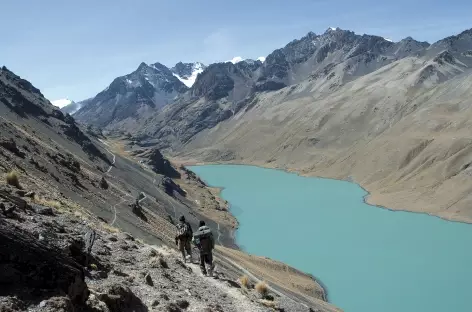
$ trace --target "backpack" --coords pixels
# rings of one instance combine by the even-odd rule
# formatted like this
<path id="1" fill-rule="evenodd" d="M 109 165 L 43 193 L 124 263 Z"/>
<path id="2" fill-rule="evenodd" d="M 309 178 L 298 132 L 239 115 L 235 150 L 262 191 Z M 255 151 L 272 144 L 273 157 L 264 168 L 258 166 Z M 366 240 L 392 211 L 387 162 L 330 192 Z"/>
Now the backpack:
<path id="1" fill-rule="evenodd" d="M 189 223 L 187 222 L 186 221 L 184 225 L 185 229 L 185 233 L 184 231 L 186 237 L 191 239 L 193 235 L 193 232 L 191 227 Z"/>
<path id="2" fill-rule="evenodd" d="M 201 240 L 204 240 L 209 238 L 211 234 L 211 230 L 208 228 L 201 230 L 199 229 L 194 235 L 194 239 L 195 243 L 197 246 L 201 244 Z"/>

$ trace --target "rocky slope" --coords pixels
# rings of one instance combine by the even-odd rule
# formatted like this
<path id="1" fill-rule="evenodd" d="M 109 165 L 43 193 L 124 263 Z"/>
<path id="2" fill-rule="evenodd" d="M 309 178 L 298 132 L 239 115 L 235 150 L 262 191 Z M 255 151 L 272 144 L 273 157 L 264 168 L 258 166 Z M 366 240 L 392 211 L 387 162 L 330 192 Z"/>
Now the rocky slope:
<path id="1" fill-rule="evenodd" d="M 202 276 L 196 264 L 184 264 L 176 251 L 166 247 L 150 246 L 128 234 L 112 231 L 101 226 L 100 221 L 93 217 L 79 217 L 66 213 L 62 213 L 45 206 L 33 204 L 21 210 L 17 209 L 3 214 L 0 220 L 1 261 L 0 282 L 2 289 L 0 296 L 0 308 L 5 311 L 150 311 L 273 311 L 272 307 L 289 311 L 308 311 L 303 306 L 283 301 L 281 297 L 274 294 L 275 298 L 264 302 L 253 289 L 243 287 L 220 269 L 215 280 Z M 8 189 L 1 189 L 2 195 L 7 194 L 16 202 L 23 200 Z M 2 204 L 10 204 L 9 200 L 2 199 Z"/>
<path id="2" fill-rule="evenodd" d="M 275 305 L 289 311 L 307 311 L 310 307 L 323 311 L 338 311 L 324 301 L 323 289 L 310 277 L 298 272 L 294 278 L 314 290 L 307 295 L 299 296 L 296 289 L 276 289 L 278 281 L 270 282 L 274 301 L 261 302 L 252 289 L 243 289 L 235 282 L 246 270 L 235 255 L 216 255 L 218 280 L 203 278 L 195 265 L 186 266 L 177 260 L 176 252 L 167 246 L 173 246 L 176 219 L 182 214 L 195 226 L 199 219 L 206 220 L 218 237 L 218 243 L 234 247 L 230 228 L 219 224 L 199 213 L 194 200 L 189 200 L 185 192 L 178 192 L 178 185 L 167 176 L 170 165 L 158 152 L 143 155 L 150 158 L 149 166 L 120 155 L 120 150 L 110 143 L 102 143 L 92 130 L 83 131 L 70 115 L 65 115 L 47 101 L 38 89 L 3 67 L 0 72 L 0 170 L 2 177 L 0 184 L 0 311 L 214 311 L 267 311 L 269 306 Z M 160 247 L 159 252 L 136 238 Z M 150 170 L 153 165 L 158 173 Z"/>

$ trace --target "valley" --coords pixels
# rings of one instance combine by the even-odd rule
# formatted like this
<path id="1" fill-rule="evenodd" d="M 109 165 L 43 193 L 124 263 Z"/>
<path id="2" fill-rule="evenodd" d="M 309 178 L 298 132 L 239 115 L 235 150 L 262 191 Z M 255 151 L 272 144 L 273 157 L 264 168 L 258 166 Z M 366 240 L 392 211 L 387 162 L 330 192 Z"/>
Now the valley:
<path id="1" fill-rule="evenodd" d="M 304 311 L 309 307 L 329 311 L 338 310 L 324 301 L 323 290 L 310 276 L 298 271 L 287 272 L 288 276 L 295 276 L 309 293 L 302 293 L 296 287 L 286 287 L 280 280 L 267 277 L 270 289 L 277 297 L 265 305 L 252 289 L 244 290 L 237 280 L 247 272 L 240 257 L 253 257 L 240 252 L 226 254 L 223 246 L 236 247 L 232 234 L 236 222 L 225 211 L 223 204 L 196 178 L 182 175 L 157 150 L 145 154 L 149 162 L 145 164 L 134 159 L 120 149 L 115 140 L 110 140 L 91 128 L 84 129 L 69 115 L 65 115 L 47 101 L 38 89 L 3 66 L 0 72 L 0 168 L 3 177 L 0 183 L 0 239 L 4 245 L 0 254 L 0 307 L 9 311 L 40 310 L 45 307 L 52 311 L 123 311 L 128 304 L 141 312 L 152 308 L 182 310 L 177 304 L 187 307 L 189 302 L 196 309 L 218 310 L 221 304 L 229 311 L 251 310 L 266 311 L 275 306 L 293 311 Z M 175 225 L 180 215 L 184 215 L 195 228 L 199 220 L 206 220 L 213 230 L 221 246 L 216 249 L 217 275 L 220 281 L 209 282 L 194 272 L 196 266 L 182 264 L 174 250 L 176 230 Z M 195 280 L 217 290 L 218 295 L 230 298 L 222 300 L 199 293 L 199 288 L 192 284 Z M 182 186 L 188 184 L 195 194 L 191 199 L 169 176 L 182 178 Z M 259 261 L 260 272 L 272 272 L 262 268 L 281 264 L 262 257 Z M 164 257 L 172 270 L 150 263 Z M 267 275 L 253 274 L 249 282 L 254 285 Z M 199 213 L 197 201 L 205 203 L 206 209 Z M 222 214 L 216 222 L 204 215 Z M 137 253 L 142 258 L 140 265 L 133 265 Z M 189 284 L 194 296 L 183 289 Z M 54 268 L 64 273 L 55 275 L 52 263 L 56 263 Z M 174 289 L 173 294 L 158 289 Z M 187 303 L 181 303 L 183 297 Z"/>
<path id="2" fill-rule="evenodd" d="M 246 251 L 235 233 L 238 228 L 264 219 L 262 215 L 249 220 L 239 217 L 234 195 L 230 200 L 221 193 L 227 182 L 209 185 L 190 169 L 191 165 L 251 165 L 297 173 L 302 180 L 317 177 L 355 182 L 367 191 L 342 205 L 361 214 L 366 205 L 354 205 L 362 196 L 380 218 L 368 226 L 394 227 L 391 212 L 380 209 L 401 210 L 436 216 L 446 220 L 472 224 L 472 123 L 472 28 L 430 44 L 408 37 L 396 42 L 377 36 L 330 27 L 322 34 L 309 33 L 257 60 L 236 58 L 231 61 L 208 64 L 179 62 L 169 67 L 159 62 L 141 62 L 134 71 L 116 78 L 101 92 L 81 101 L 48 101 L 40 90 L 5 67 L 0 70 L 0 169 L 6 177 L 0 183 L 2 211 L 0 238 L 11 246 L 15 245 L 14 231 L 19 231 L 20 246 L 37 250 L 46 264 L 50 255 L 60 260 L 57 268 L 73 275 L 82 293 L 73 296 L 63 290 L 72 287 L 69 280 L 55 283 L 36 279 L 29 290 L 27 268 L 38 267 L 37 276 L 50 276 L 47 267 L 39 266 L 29 252 L 19 262 L 5 250 L 1 253 L 4 272 L 13 272 L 1 276 L 0 305 L 9 306 L 9 311 L 36 310 L 47 304 L 51 311 L 63 310 L 117 312 L 126 310 L 113 300 L 130 301 L 142 311 L 181 311 L 189 308 L 176 306 L 182 298 L 193 306 L 188 311 L 341 311 L 329 302 L 322 282 L 311 276 L 324 276 L 352 299 L 350 307 L 360 308 L 369 294 L 349 291 L 349 287 L 361 287 L 349 280 L 350 270 L 331 270 L 343 275 L 338 279 L 321 271 L 343 257 L 354 244 L 347 245 L 320 267 L 309 266 L 293 260 L 294 268 L 263 256 L 270 255 L 293 264 L 280 249 L 253 246 Z M 196 266 L 179 262 L 175 247 L 176 224 L 182 214 L 195 229 L 201 219 L 212 229 L 216 242 L 217 280 L 209 280 L 193 272 Z M 255 194 L 269 184 L 248 175 L 238 178 L 248 195 Z M 196 281 L 217 289 L 216 297 L 195 290 Z M 312 254 L 334 255 L 327 244 L 320 249 L 313 243 L 309 248 Z M 456 258 L 443 260 L 442 272 L 458 259 L 460 251 L 454 250 L 436 255 L 455 254 Z M 257 294 L 255 283 L 267 281 L 270 296 Z M 413 311 L 419 304 L 414 301 L 397 301 L 396 310 L 406 306 Z M 371 303 L 380 309 L 383 298 L 381 291 Z M 417 245 L 426 246 L 436 231 L 432 231 Z M 161 292 L 167 297 L 155 304 L 153 292 Z M 450 308 L 449 302 L 443 301 L 427 307 Z M 332 229 L 327 221 L 325 230 L 316 234 L 321 237 Z M 458 231 L 461 241 L 468 236 L 468 231 Z M 256 225 L 252 235 L 265 235 Z M 446 285 L 445 278 L 429 282 Z M 345 210 L 331 219 L 345 218 Z M 88 256 L 97 260 L 94 267 L 88 261 Z M 251 287 L 240 281 L 246 275 Z M 379 266 L 387 275 L 395 272 Z M 160 259 L 171 262 L 169 270 Z M 360 225 L 372 217 L 358 219 Z M 276 229 L 267 227 L 268 237 Z M 307 185 L 301 183 L 292 193 Z M 446 221 L 440 220 L 441 232 Z M 98 247 L 92 247 L 96 236 Z M 289 189 L 289 184 L 276 195 Z"/>

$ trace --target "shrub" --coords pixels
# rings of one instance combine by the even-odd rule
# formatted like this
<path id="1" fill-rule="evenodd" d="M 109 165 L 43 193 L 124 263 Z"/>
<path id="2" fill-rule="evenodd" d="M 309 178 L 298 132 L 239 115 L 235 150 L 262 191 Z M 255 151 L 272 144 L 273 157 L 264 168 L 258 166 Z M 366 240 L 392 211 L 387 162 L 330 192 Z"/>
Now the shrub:
<path id="1" fill-rule="evenodd" d="M 6 176 L 6 180 L 7 184 L 8 184 L 17 188 L 21 188 L 19 181 L 19 179 L 18 175 L 16 171 L 10 171 Z"/>
<path id="2" fill-rule="evenodd" d="M 107 190 L 109 186 L 108 183 L 104 177 L 102 177 L 100 182 L 100 186 L 101 188 L 106 190 L 106 188 Z"/>
<path id="3" fill-rule="evenodd" d="M 268 293 L 268 286 L 266 282 L 264 281 L 260 281 L 255 285 L 255 289 L 264 299 Z"/>
<path id="4" fill-rule="evenodd" d="M 97 265 L 92 263 L 91 265 L 90 263 L 90 267 L 91 269 L 96 271 L 98 269 Z"/>
<path id="5" fill-rule="evenodd" d="M 249 288 L 249 279 L 247 275 L 244 275 L 239 278 L 239 283 L 240 281 L 241 286 L 247 289 Z"/>

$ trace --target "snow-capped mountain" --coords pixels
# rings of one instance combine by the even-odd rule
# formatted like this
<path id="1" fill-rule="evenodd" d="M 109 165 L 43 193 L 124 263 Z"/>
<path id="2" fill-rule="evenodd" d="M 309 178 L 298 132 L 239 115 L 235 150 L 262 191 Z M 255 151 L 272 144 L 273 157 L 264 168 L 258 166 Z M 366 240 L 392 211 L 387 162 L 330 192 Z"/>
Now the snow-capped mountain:
<path id="1" fill-rule="evenodd" d="M 71 115 L 72 115 L 78 111 L 82 106 L 83 108 L 84 101 L 80 102 L 73 102 L 73 100 L 70 104 L 65 106 L 61 108 L 61 110 L 63 113 L 67 113 Z"/>
<path id="2" fill-rule="evenodd" d="M 73 115 L 77 119 L 98 126 L 104 126 L 112 123 L 120 125 L 124 127 L 132 127 L 136 125 L 136 120 L 140 117 L 147 116 L 160 109 L 174 100 L 177 96 L 186 92 L 188 88 L 183 82 L 174 75 L 170 69 L 159 63 L 149 64 L 142 62 L 135 71 L 127 75 L 116 78 L 107 88 L 88 101 L 82 108 Z"/>
<path id="3" fill-rule="evenodd" d="M 83 102 L 75 102 L 69 99 L 61 99 L 57 100 L 51 101 L 52 104 L 60 109 L 63 113 L 67 113 L 71 115 L 78 111 L 83 105 Z"/>
<path id="4" fill-rule="evenodd" d="M 198 74 L 203 72 L 207 66 L 202 63 L 198 62 L 192 63 L 186 63 L 178 62 L 171 70 L 175 77 L 176 77 L 189 88 L 194 84 L 197 78 Z"/>
<path id="5" fill-rule="evenodd" d="M 52 104 L 57 107 L 62 108 L 73 103 L 73 101 L 69 99 L 58 99 L 60 100 L 55 100 L 51 101 Z"/>

